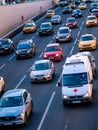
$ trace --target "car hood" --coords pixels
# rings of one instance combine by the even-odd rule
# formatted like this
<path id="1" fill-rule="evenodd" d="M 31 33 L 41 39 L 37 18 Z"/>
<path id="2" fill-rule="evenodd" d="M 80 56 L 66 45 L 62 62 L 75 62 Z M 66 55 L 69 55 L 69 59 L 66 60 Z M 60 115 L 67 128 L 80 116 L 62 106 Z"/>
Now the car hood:
<path id="1" fill-rule="evenodd" d="M 46 70 L 42 70 L 36 71 L 31 71 L 31 75 L 44 75 L 48 73 L 50 73 L 50 69 Z"/>
<path id="2" fill-rule="evenodd" d="M 8 45 L 0 45 L 0 48 L 8 48 L 10 46 Z"/>
<path id="3" fill-rule="evenodd" d="M 27 49 L 17 49 L 18 52 L 24 52 L 29 50 L 29 48 L 25 48 Z"/>
<path id="4" fill-rule="evenodd" d="M 95 41 L 96 40 L 92 40 L 88 41 L 80 42 L 80 44 L 84 45 L 88 45 L 94 43 Z"/>
<path id="5" fill-rule="evenodd" d="M 44 54 L 48 56 L 52 56 L 57 54 L 58 53 L 60 52 L 56 51 L 54 52 L 45 52 Z"/>
<path id="6" fill-rule="evenodd" d="M 23 110 L 23 106 L 19 106 L 17 107 L 1 107 L 0 110 L 0 117 L 9 116 L 16 116 L 20 114 Z"/>
<path id="7" fill-rule="evenodd" d="M 43 31 L 44 30 L 52 29 L 49 27 L 45 28 L 41 28 L 39 29 Z"/>

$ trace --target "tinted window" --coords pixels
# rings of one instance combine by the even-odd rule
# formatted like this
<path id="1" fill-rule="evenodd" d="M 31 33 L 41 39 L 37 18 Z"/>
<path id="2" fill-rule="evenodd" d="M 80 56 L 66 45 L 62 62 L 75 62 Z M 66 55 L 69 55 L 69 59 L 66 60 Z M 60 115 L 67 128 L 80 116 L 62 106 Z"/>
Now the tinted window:
<path id="1" fill-rule="evenodd" d="M 47 62 L 43 63 L 38 63 L 33 66 L 33 70 L 36 71 L 41 70 L 45 70 L 49 69 L 49 63 Z"/>

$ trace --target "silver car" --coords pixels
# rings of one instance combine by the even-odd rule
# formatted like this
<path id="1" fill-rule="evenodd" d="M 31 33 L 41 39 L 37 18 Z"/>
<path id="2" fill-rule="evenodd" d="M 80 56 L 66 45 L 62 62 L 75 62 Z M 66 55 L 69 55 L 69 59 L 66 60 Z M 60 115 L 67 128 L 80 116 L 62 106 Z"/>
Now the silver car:
<path id="1" fill-rule="evenodd" d="M 68 27 L 60 27 L 57 33 L 56 38 L 56 42 L 60 43 L 61 42 L 71 41 L 72 39 L 72 32 L 70 28 Z"/>
<path id="2" fill-rule="evenodd" d="M 7 91 L 3 94 L 3 95 L 0 100 L 0 126 L 15 125 L 24 124 L 26 125 L 28 121 L 29 120 L 27 120 L 29 116 L 32 111 L 33 103 L 29 92 L 25 89 L 15 89 Z"/>
<path id="3" fill-rule="evenodd" d="M 43 60 L 39 60 L 35 61 L 35 62 L 31 68 L 30 77 L 30 81 L 32 82 L 36 82 L 47 81 L 52 80 L 53 76 L 55 73 L 54 63 L 50 60 L 45 60 L 47 59 Z"/>
<path id="4" fill-rule="evenodd" d="M 61 16 L 59 15 L 55 15 L 51 17 L 51 23 L 54 24 L 58 24 L 62 22 Z"/>

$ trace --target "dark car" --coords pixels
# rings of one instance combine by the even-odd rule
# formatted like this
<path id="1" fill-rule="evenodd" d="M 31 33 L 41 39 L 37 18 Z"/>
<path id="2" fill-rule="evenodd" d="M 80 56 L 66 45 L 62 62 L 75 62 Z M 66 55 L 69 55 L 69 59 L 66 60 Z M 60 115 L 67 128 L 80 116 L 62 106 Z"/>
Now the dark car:
<path id="1" fill-rule="evenodd" d="M 24 124 L 26 125 L 28 121 L 28 119 L 33 110 L 33 101 L 31 97 L 29 92 L 25 89 L 11 89 L 13 90 L 6 91 L 3 95 L 0 100 L 0 126 L 10 126 L 14 125 L 13 126 L 17 125 Z"/>
<path id="2" fill-rule="evenodd" d="M 63 14 L 66 13 L 71 13 L 72 9 L 71 6 L 65 6 L 63 9 Z"/>
<path id="3" fill-rule="evenodd" d="M 91 3 L 90 7 L 90 11 L 92 11 L 92 9 L 97 9 L 98 7 L 98 3 Z"/>
<path id="4" fill-rule="evenodd" d="M 36 49 L 35 44 L 32 39 L 28 39 L 30 40 L 21 40 L 18 44 L 16 50 L 16 56 L 17 60 L 18 58 L 27 57 L 31 57 L 36 53 Z"/>
<path id="5" fill-rule="evenodd" d="M 14 44 L 12 40 L 10 39 L 0 39 L 0 54 L 10 54 L 14 49 Z"/>
<path id="6" fill-rule="evenodd" d="M 72 12 L 72 17 L 82 17 L 82 14 L 80 9 L 74 9 Z"/>
<path id="7" fill-rule="evenodd" d="M 66 22 L 66 26 L 70 27 L 71 28 L 76 28 L 77 27 L 77 23 L 75 18 L 73 17 L 69 18 L 67 18 Z"/>
<path id="8" fill-rule="evenodd" d="M 96 15 L 94 16 L 98 17 L 98 9 L 92 9 L 91 11 L 91 15 Z"/>
<path id="9" fill-rule="evenodd" d="M 74 0 L 75 4 L 80 4 L 81 1 L 79 0 Z"/>
<path id="10" fill-rule="evenodd" d="M 39 30 L 39 36 L 46 35 L 52 35 L 53 33 L 53 24 L 52 26 L 51 22 L 45 22 L 41 23 Z"/>

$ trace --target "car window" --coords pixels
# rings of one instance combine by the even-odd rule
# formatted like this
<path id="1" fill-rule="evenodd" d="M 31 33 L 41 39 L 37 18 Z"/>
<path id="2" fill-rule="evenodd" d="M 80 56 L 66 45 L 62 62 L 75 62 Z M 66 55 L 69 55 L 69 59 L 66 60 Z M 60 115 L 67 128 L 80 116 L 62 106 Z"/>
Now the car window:
<path id="1" fill-rule="evenodd" d="M 49 68 L 49 63 L 47 62 L 43 63 L 38 63 L 33 66 L 33 71 L 44 70 L 50 69 Z"/>
<path id="2" fill-rule="evenodd" d="M 17 49 L 21 49 L 30 48 L 30 44 L 28 43 L 23 43 L 21 44 L 22 43 L 18 44 Z"/>
<path id="3" fill-rule="evenodd" d="M 60 29 L 59 32 L 61 34 L 65 33 L 69 33 L 69 30 L 67 29 Z"/>
<path id="4" fill-rule="evenodd" d="M 86 41 L 95 39 L 93 37 L 93 36 L 83 36 L 81 39 L 81 41 Z"/>
<path id="5" fill-rule="evenodd" d="M 45 51 L 48 52 L 58 51 L 58 49 L 59 51 L 58 46 L 50 46 L 52 47 L 47 47 Z"/>

